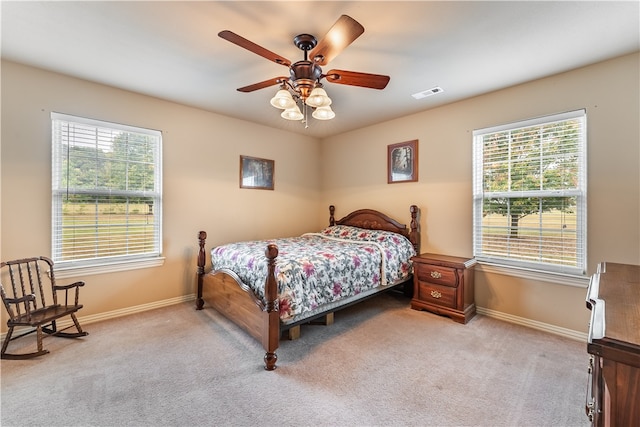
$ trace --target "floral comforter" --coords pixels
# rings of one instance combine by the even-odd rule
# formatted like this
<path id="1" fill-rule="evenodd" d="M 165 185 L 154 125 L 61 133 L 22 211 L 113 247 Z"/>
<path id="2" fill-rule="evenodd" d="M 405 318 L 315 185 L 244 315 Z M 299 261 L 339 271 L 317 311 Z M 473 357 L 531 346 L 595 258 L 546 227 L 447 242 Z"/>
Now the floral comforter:
<path id="1" fill-rule="evenodd" d="M 409 240 L 396 233 L 338 225 L 326 228 L 319 233 L 311 233 L 296 237 L 226 244 L 212 249 L 211 254 L 213 270 L 229 269 L 235 272 L 244 283 L 252 289 L 256 296 L 264 301 L 264 285 L 267 269 L 265 250 L 268 244 L 272 243 L 278 246 L 279 253 L 276 259 L 276 275 L 278 283 L 280 320 L 286 321 L 322 306 L 380 286 L 395 284 L 407 278 L 411 272 L 410 258 L 416 254 Z"/>

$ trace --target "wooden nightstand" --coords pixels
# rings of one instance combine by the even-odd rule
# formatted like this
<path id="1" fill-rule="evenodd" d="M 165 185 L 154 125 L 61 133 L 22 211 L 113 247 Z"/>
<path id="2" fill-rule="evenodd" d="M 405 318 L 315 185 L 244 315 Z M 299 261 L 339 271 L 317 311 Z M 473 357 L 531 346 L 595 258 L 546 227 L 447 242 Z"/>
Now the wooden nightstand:
<path id="1" fill-rule="evenodd" d="M 476 314 L 476 310 L 474 298 L 474 267 L 477 260 L 465 258 L 443 255 L 425 253 L 412 258 L 414 271 L 414 292 L 411 307 L 418 310 L 426 310 L 451 317 L 455 321 L 465 324 Z"/>

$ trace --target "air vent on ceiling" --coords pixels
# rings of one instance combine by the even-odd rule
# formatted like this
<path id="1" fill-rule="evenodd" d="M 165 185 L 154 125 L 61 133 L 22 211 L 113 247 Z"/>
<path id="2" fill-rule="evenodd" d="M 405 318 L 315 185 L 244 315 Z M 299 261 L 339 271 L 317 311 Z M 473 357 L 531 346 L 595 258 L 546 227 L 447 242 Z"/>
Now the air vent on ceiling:
<path id="1" fill-rule="evenodd" d="M 443 92 L 443 89 L 440 87 L 436 87 L 423 91 L 410 95 L 416 99 L 420 99 L 437 94 Z"/>

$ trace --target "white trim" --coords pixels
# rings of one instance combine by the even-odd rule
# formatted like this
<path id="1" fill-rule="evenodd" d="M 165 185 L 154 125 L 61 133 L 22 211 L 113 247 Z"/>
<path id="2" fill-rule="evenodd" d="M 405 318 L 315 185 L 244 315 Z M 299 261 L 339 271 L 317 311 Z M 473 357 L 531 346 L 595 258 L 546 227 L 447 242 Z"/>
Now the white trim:
<path id="1" fill-rule="evenodd" d="M 165 307 L 181 303 L 195 300 L 196 296 L 194 293 L 182 296 L 153 302 L 103 313 L 81 317 L 77 317 L 82 326 L 83 325 L 101 321 L 114 319 L 120 317 Z M 67 323 L 72 324 L 71 319 Z M 62 325 L 62 321 L 58 323 Z"/>
<path id="2" fill-rule="evenodd" d="M 108 312 L 85 316 L 78 316 L 78 320 L 84 330 L 85 325 L 101 321 L 109 320 L 133 314 L 140 313 L 151 310 L 165 307 L 181 303 L 195 300 L 196 296 L 195 294 L 190 294 L 182 296 L 154 302 L 112 311 Z M 57 326 L 59 330 L 72 326 L 73 324 L 72 320 L 68 317 L 57 321 Z M 14 332 L 16 336 L 23 332 L 29 331 L 27 327 L 20 329 L 15 329 Z M 3 340 L 7 332 L 3 332 L 0 338 Z"/>
<path id="3" fill-rule="evenodd" d="M 587 122 L 586 109 L 575 110 L 502 125 L 473 130 L 473 244 L 474 256 L 480 260 L 499 264 L 504 263 L 527 269 L 537 269 L 536 263 L 546 264 L 551 272 L 555 271 L 561 274 L 580 275 L 586 270 L 587 256 L 587 152 Z M 484 251 L 483 242 L 486 227 L 483 223 L 484 213 L 483 208 L 485 200 L 498 198 L 502 199 L 523 198 L 544 198 L 575 197 L 576 201 L 576 254 L 575 267 L 563 265 L 561 260 L 531 262 L 510 254 L 494 255 Z M 493 161 L 484 158 L 484 136 L 504 131 L 510 135 L 504 139 L 505 146 L 490 152 L 492 156 L 502 154 L 496 161 L 504 163 L 510 168 L 513 163 L 511 156 L 511 132 L 530 127 L 539 127 L 551 124 L 556 125 L 569 120 L 574 120 L 580 123 L 580 130 L 575 144 L 565 154 L 577 155 L 578 167 L 577 174 L 578 182 L 574 189 L 546 190 L 541 184 L 538 190 L 515 191 L 509 183 L 509 189 L 502 191 L 486 191 L 484 187 L 485 162 Z M 539 255 L 547 253 L 546 243 L 537 250 Z M 507 231 L 511 228 L 504 224 L 491 228 Z M 496 250 L 505 249 L 503 245 L 496 243 Z M 545 152 L 541 146 L 539 156 Z M 533 227 L 534 231 L 539 227 Z"/>
<path id="4" fill-rule="evenodd" d="M 52 150 L 52 227 L 51 256 L 55 263 L 68 262 L 63 260 L 62 252 L 65 245 L 65 230 L 75 226 L 63 224 L 64 213 L 62 199 L 64 195 L 73 194 L 82 194 L 100 198 L 110 196 L 137 197 L 147 197 L 153 200 L 153 212 L 149 212 L 153 217 L 153 250 L 148 250 L 141 254 L 137 253 L 123 255 L 124 259 L 135 260 L 141 257 L 158 256 L 162 253 L 162 211 L 162 132 L 157 130 L 135 127 L 121 124 L 51 112 L 52 130 L 51 138 Z M 97 150 L 101 149 L 99 142 L 103 141 L 102 136 L 112 138 L 113 131 L 147 136 L 153 153 L 153 175 L 154 183 L 152 191 L 140 190 L 116 189 L 111 188 L 103 189 L 97 188 L 99 183 L 92 188 L 79 188 L 71 187 L 69 181 L 64 186 L 63 171 L 63 163 L 60 150 L 64 146 L 64 142 L 70 143 L 76 140 L 62 130 L 75 125 L 89 126 L 92 131 L 84 140 Z M 109 256 L 101 256 L 95 253 L 95 258 L 90 258 L 90 254 L 78 253 L 73 249 L 69 258 L 82 257 L 78 260 L 68 261 L 72 265 L 96 265 L 110 264 Z M 117 161 L 130 161 L 127 153 Z M 67 146 L 66 155 L 68 162 L 69 158 L 69 146 Z M 108 269 L 103 272 L 121 271 Z M 113 225 L 99 224 L 107 228 Z M 127 230 L 126 235 L 130 236 L 132 232 Z M 126 212 L 127 221 L 128 225 L 129 212 Z M 64 266 L 60 264 L 59 269 L 64 270 Z M 88 274 L 97 274 L 90 270 Z M 97 236 L 99 242 L 104 240 Z M 67 164 L 67 175 L 70 170 Z"/>
<path id="5" fill-rule="evenodd" d="M 586 117 L 586 108 L 565 112 L 563 113 L 551 114 L 531 119 L 523 120 L 500 125 L 492 126 L 480 129 L 473 130 L 472 135 L 474 136 L 490 133 L 495 133 L 507 130 L 517 130 L 523 128 L 535 126 L 543 124 L 559 122 L 576 118 Z"/>
<path id="6" fill-rule="evenodd" d="M 579 341 L 587 342 L 588 334 L 557 326 L 520 317 L 481 307 L 475 307 L 478 314 L 515 324 L 565 337 Z M 186 302 L 192 301 L 196 299 L 196 294 L 187 295 L 150 303 L 93 315 L 78 317 L 78 321 L 82 326 L 101 321 L 109 320 L 129 315 Z M 65 319 L 57 322 L 57 326 L 61 329 L 71 326 L 73 322 L 69 319 Z M 27 330 L 24 329 L 20 330 L 15 330 L 16 335 Z M 7 332 L 1 334 L 0 339 L 3 340 Z"/>
<path id="7" fill-rule="evenodd" d="M 56 279 L 101 274 L 106 274 L 137 269 L 157 267 L 162 266 L 164 263 L 165 257 L 156 257 L 147 259 L 127 260 L 111 263 L 103 263 L 98 265 L 86 266 L 65 266 L 60 263 L 56 263 L 55 272 Z"/>
<path id="8" fill-rule="evenodd" d="M 500 265 L 483 262 L 478 262 L 475 268 L 478 271 L 485 273 L 490 273 L 522 278 L 525 279 L 545 282 L 562 285 L 577 287 L 586 289 L 589 284 L 590 277 L 550 272 L 548 271 L 536 270 L 510 266 L 508 267 Z"/>
<path id="9" fill-rule="evenodd" d="M 587 333 L 578 331 L 549 324 L 513 315 L 481 307 L 476 307 L 477 313 L 483 315 L 510 323 L 519 325 L 550 333 L 572 339 L 578 341 L 582 341 L 586 345 L 588 337 Z"/>
<path id="10" fill-rule="evenodd" d="M 51 112 L 51 119 L 75 123 L 83 124 L 100 128 L 116 129 L 125 132 L 131 132 L 154 136 L 161 138 L 163 133 L 159 130 L 127 125 L 84 117 L 55 112 Z"/>

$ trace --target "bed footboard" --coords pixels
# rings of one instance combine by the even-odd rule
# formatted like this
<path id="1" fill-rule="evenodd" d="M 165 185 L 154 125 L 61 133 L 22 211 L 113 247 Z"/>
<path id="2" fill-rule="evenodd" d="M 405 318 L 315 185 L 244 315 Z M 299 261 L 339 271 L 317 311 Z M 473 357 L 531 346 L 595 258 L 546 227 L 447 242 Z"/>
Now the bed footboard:
<path id="1" fill-rule="evenodd" d="M 293 328 L 299 333 L 299 325 L 327 315 L 332 319 L 333 311 L 346 307 L 357 301 L 346 301 L 341 305 L 326 307 L 324 312 L 320 312 L 283 327 L 279 318 L 278 295 L 278 287 L 275 272 L 276 257 L 278 256 L 278 247 L 273 244 L 267 245 L 265 253 L 268 263 L 268 270 L 265 282 L 265 296 L 264 301 L 256 297 L 254 293 L 233 271 L 224 269 L 207 272 L 205 268 L 207 257 L 205 249 L 206 232 L 200 231 L 198 236 L 199 246 L 197 261 L 197 290 L 196 309 L 201 311 L 206 303 L 261 342 L 265 351 L 264 360 L 265 370 L 276 370 L 276 350 L 279 346 L 281 332 Z M 330 225 L 345 225 L 368 229 L 391 231 L 407 237 L 415 248 L 416 253 L 420 253 L 420 240 L 419 221 L 417 217 L 419 211 L 416 205 L 410 205 L 411 222 L 409 228 L 376 210 L 364 209 L 354 211 L 340 220 L 335 220 L 335 208 L 332 204 L 329 209 L 330 213 Z"/>
<path id="2" fill-rule="evenodd" d="M 258 299 L 248 286 L 243 283 L 235 273 L 227 270 L 221 270 L 205 273 L 206 254 L 205 249 L 206 232 L 200 231 L 198 236 L 199 242 L 199 247 L 197 271 L 197 290 L 196 309 L 201 310 L 204 306 L 205 301 L 223 315 L 261 342 L 265 351 L 264 361 L 266 370 L 272 370 L 276 368 L 277 356 L 275 352 L 279 345 L 280 331 L 280 322 L 277 301 L 277 282 L 275 276 L 275 260 L 278 254 L 278 249 L 276 245 L 271 244 L 267 246 L 265 253 L 268 263 L 268 272 L 265 282 L 265 303 Z"/>

